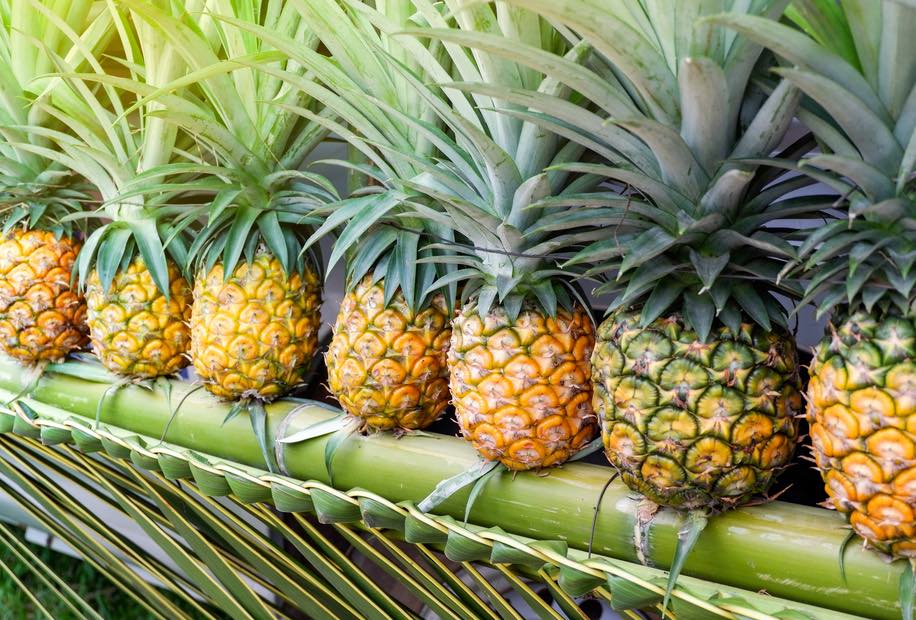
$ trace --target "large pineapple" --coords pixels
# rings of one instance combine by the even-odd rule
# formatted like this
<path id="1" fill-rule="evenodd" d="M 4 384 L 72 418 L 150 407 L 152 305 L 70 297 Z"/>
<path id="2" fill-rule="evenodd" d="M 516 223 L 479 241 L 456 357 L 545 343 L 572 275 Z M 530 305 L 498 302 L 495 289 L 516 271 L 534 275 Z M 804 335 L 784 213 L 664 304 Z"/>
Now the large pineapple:
<path id="1" fill-rule="evenodd" d="M 801 2 L 793 16 L 812 37 L 784 26 L 747 19 L 722 20 L 758 42 L 770 46 L 794 67 L 779 71 L 821 107 L 818 122 L 811 125 L 824 143 L 824 152 L 806 161 L 802 167 L 831 185 L 841 197 L 837 215 L 809 232 L 801 248 L 798 274 L 809 280 L 805 298 L 818 302 L 818 316 L 831 315 L 826 335 L 815 351 L 808 391 L 808 411 L 814 456 L 827 484 L 828 504 L 847 515 L 854 530 L 879 551 L 895 557 L 916 557 L 916 332 L 916 158 L 916 58 L 894 44 L 916 32 L 916 9 L 897 2 L 877 1 L 859 4 L 856 13 L 831 11 L 831 17 L 847 37 L 825 36 L 819 29 L 828 23 L 817 3 Z"/>
<path id="2" fill-rule="evenodd" d="M 627 484 L 656 503 L 690 510 L 709 506 L 739 504 L 768 489 L 774 477 L 793 455 L 797 434 L 796 417 L 802 408 L 795 345 L 786 333 L 766 331 L 754 323 L 741 323 L 736 331 L 721 325 L 707 342 L 703 342 L 678 314 L 660 318 L 643 327 L 640 313 L 619 311 L 599 327 L 598 345 L 592 358 L 595 387 L 595 409 L 604 424 L 603 438 L 609 459 Z"/>
<path id="3" fill-rule="evenodd" d="M 449 402 L 448 371 L 445 358 L 451 331 L 451 322 L 444 296 L 440 293 L 432 298 L 427 308 L 416 313 L 399 290 L 386 306 L 384 286 L 367 276 L 343 298 L 334 329 L 334 336 L 326 356 L 329 386 L 345 410 L 365 421 L 367 427 L 381 430 L 424 429 L 441 416 Z"/>
<path id="4" fill-rule="evenodd" d="M 808 181 L 788 182 L 778 170 L 747 159 L 768 157 L 780 143 L 795 113 L 800 94 L 787 83 L 768 84 L 765 91 L 752 86 L 749 79 L 761 48 L 698 19 L 712 11 L 732 8 L 777 18 L 787 2 L 731 3 L 678 2 L 676 8 L 647 10 L 636 0 L 622 2 L 620 11 L 600 13 L 572 2 L 509 0 L 572 27 L 597 53 L 587 67 L 570 67 L 558 59 L 545 68 L 554 78 L 577 85 L 607 121 L 581 109 L 564 109 L 533 93 L 528 103 L 546 114 L 545 122 L 566 127 L 582 143 L 607 159 L 610 165 L 578 165 L 571 168 L 604 176 L 615 186 L 581 198 L 584 204 L 605 209 L 604 236 L 583 250 L 568 264 L 590 264 L 592 275 L 606 274 L 606 283 L 595 292 L 613 295 L 608 317 L 600 327 L 591 366 L 595 384 L 595 404 L 608 457 L 630 487 L 658 503 L 685 509 L 723 510 L 764 492 L 793 455 L 801 403 L 796 351 L 777 293 L 797 296 L 800 290 L 786 282 L 781 291 L 770 282 L 794 251 L 769 224 L 783 216 L 803 216 L 829 207 L 829 201 L 808 198 L 794 202 L 784 197 Z M 786 149 L 786 157 L 811 147 L 803 141 Z M 599 73 L 602 64 L 614 66 L 614 74 Z"/>
<path id="5" fill-rule="evenodd" d="M 207 7 L 204 11 L 177 11 L 168 3 L 131 5 L 138 19 L 174 45 L 181 58 L 200 79 L 196 86 L 200 94 L 175 101 L 168 96 L 181 83 L 161 87 L 158 101 L 177 125 L 205 146 L 213 161 L 207 180 L 215 194 L 208 199 L 206 225 L 189 248 L 185 260 L 196 275 L 191 321 L 191 360 L 209 392 L 223 399 L 246 401 L 250 406 L 282 396 L 302 382 L 317 352 L 320 321 L 322 259 L 317 251 L 302 249 L 312 231 L 312 210 L 337 198 L 335 190 L 325 178 L 299 170 L 306 158 L 329 132 L 319 123 L 299 116 L 321 115 L 323 109 L 308 93 L 286 86 L 279 76 L 295 81 L 305 79 L 308 70 L 273 47 L 273 38 L 296 36 L 298 45 L 311 50 L 318 43 L 294 12 L 281 9 L 278 1 L 257 9 L 233 4 Z M 252 36 L 263 30 L 264 38 Z"/>

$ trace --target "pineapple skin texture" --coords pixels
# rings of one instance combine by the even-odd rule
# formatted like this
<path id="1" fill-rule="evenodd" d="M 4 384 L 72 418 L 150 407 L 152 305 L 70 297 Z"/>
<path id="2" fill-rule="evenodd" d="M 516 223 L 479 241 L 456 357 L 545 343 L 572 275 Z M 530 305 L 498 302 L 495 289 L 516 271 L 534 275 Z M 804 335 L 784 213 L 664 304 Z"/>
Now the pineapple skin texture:
<path id="1" fill-rule="evenodd" d="M 827 503 L 847 516 L 853 529 L 880 552 L 893 557 L 916 558 L 916 398 L 916 318 L 890 317 L 879 320 L 864 313 L 857 313 L 830 328 L 828 336 L 818 345 L 810 371 L 807 415 L 811 428 L 813 454 L 824 479 L 829 498 Z"/>
<path id="2" fill-rule="evenodd" d="M 86 323 L 86 304 L 80 295 L 70 287 L 72 269 L 80 247 L 80 242 L 68 237 L 56 238 L 52 232 L 17 228 L 5 236 L 0 243 L 0 346 L 6 354 L 23 363 L 31 365 L 46 361 L 59 363 L 71 352 L 81 349 L 88 344 L 88 327 Z"/>
<path id="3" fill-rule="evenodd" d="M 450 318 L 444 296 L 440 294 L 433 297 L 427 307 L 416 314 L 412 312 L 399 289 L 386 308 L 384 304 L 384 281 L 374 283 L 368 276 L 344 297 L 336 321 L 333 338 L 325 358 L 330 389 L 347 412 L 363 421 L 369 430 L 425 429 L 443 414 L 449 403 L 448 372 L 446 359 L 451 333 Z"/>
<path id="4" fill-rule="evenodd" d="M 620 471 L 623 482 L 655 503 L 687 510 L 706 508 L 717 510 L 739 505 L 766 491 L 776 475 L 792 458 L 798 437 L 797 419 L 803 408 L 795 342 L 787 335 L 766 332 L 757 325 L 743 324 L 736 335 L 727 328 L 714 329 L 708 343 L 701 343 L 678 315 L 659 319 L 641 329 L 639 314 L 625 311 L 612 314 L 598 328 L 598 341 L 591 361 L 595 385 L 594 405 L 602 427 L 602 436 L 609 462 Z"/>
<path id="5" fill-rule="evenodd" d="M 139 253 L 133 259 L 127 269 L 116 274 L 108 292 L 103 289 L 97 271 L 92 270 L 87 285 L 88 322 L 93 351 L 107 369 L 118 374 L 143 379 L 171 375 L 188 365 L 187 353 L 190 342 L 190 334 L 187 323 L 191 308 L 191 288 L 172 260 L 168 261 L 170 300 L 159 290 Z"/>
<path id="6" fill-rule="evenodd" d="M 525 470 L 553 466 L 565 462 L 597 434 L 597 424 L 592 410 L 589 360 L 594 344 L 594 328 L 587 312 L 578 306 L 572 311 L 558 309 L 556 318 L 547 317 L 535 306 L 527 302 L 513 323 L 503 308 L 495 307 L 482 319 L 473 302 L 458 313 L 455 319 L 448 357 L 451 390 L 461 433 L 488 460 L 497 460 L 511 470 Z"/>
<path id="7" fill-rule="evenodd" d="M 301 382 L 318 347 L 318 331 L 320 324 L 321 289 L 319 275 L 313 270 L 286 275 L 279 260 L 262 250 L 256 254 L 251 264 L 241 261 L 229 277 L 225 279 L 223 265 L 218 263 L 208 272 L 200 274 L 195 284 L 193 310 L 191 314 L 191 355 L 195 368 L 209 391 L 221 399 L 232 400 L 251 397 L 270 402 Z"/>

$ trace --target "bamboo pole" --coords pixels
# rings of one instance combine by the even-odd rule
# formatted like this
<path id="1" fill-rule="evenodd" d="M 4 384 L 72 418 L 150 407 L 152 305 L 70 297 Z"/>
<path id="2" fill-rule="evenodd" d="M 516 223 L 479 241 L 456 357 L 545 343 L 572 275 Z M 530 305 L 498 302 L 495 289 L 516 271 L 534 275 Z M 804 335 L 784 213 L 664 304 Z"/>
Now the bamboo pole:
<path id="1" fill-rule="evenodd" d="M 765 506 L 738 509 L 711 519 L 685 566 L 683 574 L 752 591 L 764 590 L 775 596 L 871 618 L 900 618 L 897 600 L 902 563 L 888 564 L 853 541 L 845 552 L 845 584 L 838 563 L 848 530 L 842 517 L 826 510 L 773 501 Z M 542 477 L 532 473 L 504 474 L 490 480 L 477 499 L 469 521 L 481 526 L 498 526 L 514 534 L 540 539 L 560 539 L 581 550 L 587 547 L 595 503 L 612 470 L 588 464 L 569 464 Z M 372 436 L 350 436 L 338 449 L 333 462 L 334 486 L 340 489 L 363 488 L 393 501 L 418 500 L 428 494 L 439 481 L 465 470 L 478 461 L 474 450 L 459 438 L 440 436 L 410 436 L 399 439 L 383 434 Z M 100 413 L 100 421 L 143 435 L 161 438 L 171 415 L 165 393 L 132 386 L 110 391 L 110 384 L 48 372 L 31 395 L 35 400 L 93 419 L 100 399 L 108 392 Z M 266 468 L 247 416 L 242 414 L 221 426 L 229 407 L 200 390 L 188 396 L 164 439 L 181 446 L 254 467 Z M 612 483 L 605 494 L 599 512 L 594 547 L 596 553 L 635 562 L 642 560 L 635 544 L 638 501 L 622 484 Z M 663 510 L 656 514 L 644 536 L 647 563 L 662 568 L 670 566 L 682 517 L 674 511 Z M 288 474 L 294 478 L 330 482 L 323 458 L 327 436 L 288 447 L 283 455 Z M 281 401 L 267 407 L 271 437 L 282 427 L 285 437 L 335 414 L 325 408 Z M 15 394 L 26 380 L 20 367 L 4 359 L 0 363 L 0 389 Z M 438 507 L 435 512 L 462 519 L 467 493 L 463 491 Z M 192 386 L 175 381 L 171 397 L 173 405 L 187 394 Z"/>

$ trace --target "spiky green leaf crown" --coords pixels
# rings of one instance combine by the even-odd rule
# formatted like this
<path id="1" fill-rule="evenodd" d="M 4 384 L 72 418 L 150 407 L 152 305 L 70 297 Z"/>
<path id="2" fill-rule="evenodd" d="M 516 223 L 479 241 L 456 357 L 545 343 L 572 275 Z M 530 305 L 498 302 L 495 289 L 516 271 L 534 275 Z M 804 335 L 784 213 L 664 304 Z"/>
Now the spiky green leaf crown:
<path id="1" fill-rule="evenodd" d="M 98 273 L 104 287 L 109 287 L 116 273 L 127 266 L 134 257 L 140 255 L 158 287 L 168 296 L 170 291 L 167 256 L 183 267 L 187 253 L 187 229 L 196 222 L 195 197 L 211 191 L 202 177 L 195 142 L 161 117 L 161 104 L 141 101 L 144 96 L 187 70 L 172 48 L 127 12 L 122 4 L 107 3 L 96 16 L 100 28 L 117 34 L 106 50 L 92 50 L 70 35 L 74 58 L 50 54 L 51 78 L 66 85 L 45 100 L 37 100 L 33 108 L 58 123 L 60 130 L 33 125 L 28 129 L 54 146 L 24 144 L 20 147 L 52 160 L 85 178 L 99 195 L 101 206 L 98 210 L 69 214 L 64 221 L 99 219 L 103 221 L 86 240 L 77 262 L 77 275 L 84 286 L 93 270 Z"/>
<path id="2" fill-rule="evenodd" d="M 101 22 L 91 10 L 92 1 L 74 2 L 64 4 L 24 0 L 12 3 L 7 0 L 0 0 L 0 147 L 0 218 L 4 235 L 17 225 L 52 231 L 59 236 L 75 234 L 74 223 L 65 219 L 68 214 L 79 211 L 91 200 L 91 189 L 81 177 L 52 160 L 23 146 L 47 146 L 48 140 L 29 129 L 30 125 L 58 129 L 60 124 L 41 112 L 35 101 L 48 99 L 68 86 L 59 80 L 49 79 L 55 57 L 63 56 L 78 64 L 79 52 L 74 52 L 72 39 L 76 38 L 85 49 L 96 50 L 104 48 L 111 33 L 101 27 Z"/>
<path id="3" fill-rule="evenodd" d="M 300 252 L 316 221 L 315 209 L 339 198 L 333 186 L 323 176 L 299 170 L 306 158 L 327 135 L 324 106 L 305 89 L 291 87 L 290 82 L 308 81 L 307 69 L 274 44 L 275 40 L 288 42 L 289 47 L 313 51 L 319 43 L 290 3 L 275 0 L 234 4 L 185 3 L 184 10 L 155 6 L 141 0 L 123 1 L 145 25 L 170 44 L 190 71 L 145 96 L 144 101 L 156 101 L 164 107 L 159 116 L 191 135 L 205 147 L 206 177 L 215 193 L 207 212 L 207 225 L 189 249 L 187 262 L 207 271 L 220 260 L 228 278 L 242 259 L 250 262 L 261 247 L 270 251 L 288 273 L 322 269 L 322 261 L 316 249 Z"/>
<path id="4" fill-rule="evenodd" d="M 336 128 L 368 161 L 360 169 L 388 190 L 350 199 L 327 221 L 351 220 L 340 235 L 335 256 L 350 253 L 351 281 L 370 271 L 401 287 L 410 280 L 415 299 L 442 288 L 453 289 L 461 281 L 465 298 L 476 297 L 482 315 L 496 302 L 517 313 L 526 297 L 552 314 L 558 303 L 572 305 L 572 297 L 550 255 L 572 242 L 568 234 L 582 226 L 570 213 L 567 196 L 590 189 L 596 178 L 564 170 L 544 171 L 548 165 L 578 161 L 585 149 L 523 117 L 527 106 L 513 100 L 531 88 L 563 106 L 573 107 L 574 90 L 539 72 L 484 48 L 471 54 L 465 46 L 467 37 L 539 57 L 555 53 L 578 55 L 556 30 L 531 12 L 504 6 L 469 5 L 453 0 L 440 4 L 423 0 L 386 3 L 387 11 L 397 4 L 396 16 L 376 11 L 355 0 L 300 3 L 302 12 L 309 15 L 335 59 L 304 58 L 329 92 L 322 94 L 348 125 Z M 342 25 L 367 24 L 379 39 L 366 41 L 357 35 L 366 29 Z M 403 252 L 420 248 L 416 270 Z M 491 90 L 472 92 L 469 84 L 486 82 Z M 359 242 L 359 233 L 370 233 Z"/>
<path id="5" fill-rule="evenodd" d="M 399 290 L 416 311 L 432 299 L 426 287 L 444 271 L 439 266 L 426 262 L 438 252 L 421 247 L 431 235 L 448 239 L 451 231 L 425 219 L 410 216 L 412 191 L 407 190 L 397 179 L 415 177 L 439 152 L 438 144 L 443 133 L 429 104 L 407 88 L 396 62 L 415 69 L 421 61 L 440 62 L 441 54 L 415 41 L 406 44 L 394 35 L 413 23 L 415 10 L 409 0 L 386 2 L 375 9 L 357 1 L 316 0 L 288 2 L 309 31 L 319 33 L 329 56 L 303 44 L 290 34 L 250 26 L 245 29 L 290 58 L 310 73 L 283 71 L 271 66 L 260 68 L 283 81 L 316 105 L 315 110 L 289 107 L 308 121 L 348 141 L 352 152 L 349 161 L 330 160 L 323 162 L 345 167 L 351 172 L 352 195 L 346 200 L 335 201 L 311 212 L 321 222 L 305 246 L 310 250 L 324 235 L 336 234 L 338 238 L 328 262 L 330 268 L 346 257 L 348 289 L 353 287 L 366 275 L 385 282 L 386 304 Z"/>
<path id="6" fill-rule="evenodd" d="M 777 70 L 780 75 L 807 95 L 810 104 L 801 115 L 820 140 L 821 153 L 801 162 L 801 171 L 833 187 L 839 195 L 835 210 L 823 225 L 809 231 L 799 249 L 800 259 L 784 270 L 786 274 L 807 279 L 805 301 L 816 301 L 819 316 L 833 310 L 844 316 L 863 309 L 869 313 L 916 315 L 916 114 L 916 8 L 888 0 L 835 4 L 821 0 L 798 0 L 796 19 L 802 23 L 805 33 L 747 16 L 722 18 L 719 22 L 770 48 L 794 67 Z"/>
<path id="7" fill-rule="evenodd" d="M 730 9 L 749 11 L 771 20 L 780 17 L 787 0 L 745 2 L 686 0 L 678 3 L 620 0 L 610 12 L 600 0 L 508 0 L 509 4 L 525 6 L 570 29 L 566 34 L 594 51 L 577 64 L 562 63 L 557 59 L 520 59 L 580 92 L 587 101 L 575 110 L 560 109 L 539 97 L 528 98 L 543 124 L 556 127 L 606 160 L 605 165 L 571 165 L 563 168 L 602 176 L 612 187 L 583 197 L 584 211 L 595 210 L 603 219 L 594 226 L 603 235 L 567 264 L 590 266 L 589 275 L 607 279 L 596 291 L 615 294 L 610 309 L 639 307 L 645 325 L 667 312 L 678 312 L 705 340 L 716 320 L 735 330 L 747 318 L 767 328 L 787 325 L 787 313 L 777 296 L 800 297 L 800 288 L 791 282 L 774 283 L 783 264 L 795 256 L 791 241 L 794 231 L 777 225 L 779 219 L 815 217 L 833 201 L 820 196 L 790 197 L 813 180 L 790 176 L 767 160 L 780 147 L 779 157 L 796 159 L 812 147 L 805 139 L 785 147 L 783 142 L 801 96 L 787 81 L 776 84 L 751 79 L 762 56 L 759 45 L 700 19 L 706 15 Z"/>

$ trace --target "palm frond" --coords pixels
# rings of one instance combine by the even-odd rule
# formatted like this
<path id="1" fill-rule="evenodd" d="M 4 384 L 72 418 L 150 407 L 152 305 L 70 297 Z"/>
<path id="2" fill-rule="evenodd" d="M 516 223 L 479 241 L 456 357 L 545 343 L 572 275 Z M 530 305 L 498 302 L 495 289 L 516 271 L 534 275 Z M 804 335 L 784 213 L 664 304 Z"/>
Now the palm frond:
<path id="1" fill-rule="evenodd" d="M 327 436 L 278 449 L 287 472 L 315 472 L 315 478 L 273 474 L 254 464 L 261 456 L 243 418 L 230 421 L 219 432 L 226 440 L 216 445 L 218 455 L 199 450 L 183 431 L 200 424 L 209 429 L 227 407 L 200 393 L 188 396 L 182 416 L 161 439 L 171 414 L 161 396 L 139 387 L 124 387 L 103 411 L 101 424 L 85 414 L 108 387 L 107 379 L 83 364 L 57 365 L 33 397 L 0 412 L 0 471 L 11 483 L 4 488 L 28 515 L 123 589 L 155 618 L 285 618 L 295 610 L 317 618 L 412 618 L 429 612 L 444 618 L 519 616 L 532 613 L 543 618 L 582 617 L 583 594 L 609 601 L 631 619 L 640 617 L 630 610 L 658 608 L 665 591 L 665 572 L 602 555 L 598 549 L 626 555 L 633 550 L 602 536 L 595 540 L 595 555 L 584 551 L 587 541 L 576 535 L 566 541 L 530 537 L 539 526 L 524 519 L 500 519 L 498 505 L 517 506 L 496 481 L 481 492 L 466 524 L 460 521 L 464 505 L 441 506 L 458 517 L 421 513 L 412 502 L 444 474 L 443 449 L 457 462 L 474 457 L 463 441 L 428 438 L 352 437 L 362 445 L 338 450 L 341 479 L 329 486 L 320 454 Z M 779 584 L 767 595 L 683 576 L 671 595 L 675 613 L 703 612 L 714 616 L 844 618 L 843 612 L 778 599 Z M 406 441 L 415 459 L 429 442 L 436 444 L 418 487 L 404 490 L 402 482 L 382 473 L 374 483 L 353 459 L 366 450 L 398 451 Z M 544 498 L 565 488 L 574 495 L 582 495 L 584 483 L 599 491 L 605 480 L 594 466 L 575 464 L 549 478 L 521 475 L 511 490 Z M 273 427 L 287 417 L 289 434 L 340 413 L 305 402 L 281 401 L 269 406 Z M 889 574 L 897 570 L 866 553 L 847 558 L 847 574 Z M 892 607 L 895 594 L 876 590 L 870 580 L 843 587 L 837 577 L 836 588 L 870 587 L 869 605 L 885 594 Z M 813 545 L 828 563 L 843 535 L 838 530 L 829 544 Z M 613 521 L 633 518 L 609 510 L 599 513 L 603 531 L 613 531 Z M 614 484 L 604 500 L 609 507 L 625 500 L 626 490 Z M 13 365 L 0 363 L 3 390 L 12 389 Z M 559 537 L 592 519 L 586 510 L 577 523 L 562 523 Z M 814 522 L 806 535 L 822 536 L 832 528 Z M 709 530 L 728 537 L 731 525 L 710 523 Z M 752 522 L 737 514 L 731 516 L 748 526 L 739 536 L 756 531 Z M 676 531 L 678 524 L 659 521 L 654 528 Z M 135 522 L 127 532 L 115 524 L 126 518 Z M 772 510 L 805 512 L 786 504 Z M 350 488 L 355 479 L 370 484 Z M 69 400 L 72 411 L 57 407 Z M 177 396 L 188 388 L 175 384 Z"/>

